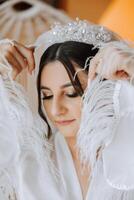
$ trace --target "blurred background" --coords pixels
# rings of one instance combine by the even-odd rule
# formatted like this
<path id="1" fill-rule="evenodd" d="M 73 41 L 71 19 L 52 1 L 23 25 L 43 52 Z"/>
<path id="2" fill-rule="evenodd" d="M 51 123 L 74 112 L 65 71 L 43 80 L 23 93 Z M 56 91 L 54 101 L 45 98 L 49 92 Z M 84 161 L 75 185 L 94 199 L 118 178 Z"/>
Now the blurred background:
<path id="1" fill-rule="evenodd" d="M 123 37 L 127 39 L 134 40 L 134 0 L 75 0 L 64 0 L 60 2 L 60 6 L 68 13 L 68 15 L 74 18 L 78 16 L 83 19 L 87 19 L 90 21 L 95 23 L 104 25 L 108 27 L 119 34 Z"/>
<path id="2" fill-rule="evenodd" d="M 49 29 L 51 25 L 55 21 L 59 21 L 62 23 L 66 23 L 70 18 L 75 19 L 77 16 L 81 19 L 86 19 L 91 22 L 104 25 L 116 32 L 124 38 L 130 40 L 134 40 L 134 0 L 0 0 L 0 38 L 6 37 L 10 37 L 19 40 L 24 43 L 32 43 L 37 36 L 44 31 Z M 32 35 L 27 39 L 29 34 Z M 64 13 L 60 11 L 61 9 Z M 32 33 L 32 28 L 34 30 Z"/>
<path id="3" fill-rule="evenodd" d="M 0 39 L 7 38 L 14 39 L 26 45 L 33 44 L 38 36 L 43 32 L 49 30 L 51 26 L 55 21 L 64 24 L 77 17 L 81 19 L 85 19 L 89 21 L 97 24 L 101 24 L 109 28 L 117 33 L 125 39 L 130 40 L 134 40 L 134 0 L 0 0 Z M 34 99 L 34 92 L 36 89 L 36 83 L 33 83 L 33 77 L 28 75 L 28 74 L 25 70 L 18 78 L 18 80 L 26 89 L 30 95 L 30 99 Z"/>

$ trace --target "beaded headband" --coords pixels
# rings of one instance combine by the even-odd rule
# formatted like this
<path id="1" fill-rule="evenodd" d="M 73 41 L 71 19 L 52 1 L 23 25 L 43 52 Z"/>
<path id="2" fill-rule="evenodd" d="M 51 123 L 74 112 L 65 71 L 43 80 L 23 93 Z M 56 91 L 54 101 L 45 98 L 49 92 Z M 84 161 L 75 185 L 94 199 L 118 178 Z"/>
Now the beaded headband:
<path id="1" fill-rule="evenodd" d="M 39 64 L 39 61 L 44 51 L 50 46 L 56 43 L 59 43 L 67 41 L 75 41 L 82 42 L 94 45 L 94 46 L 99 48 L 105 44 L 112 41 L 119 40 L 119 38 L 116 34 L 104 27 L 99 25 L 92 24 L 86 21 L 87 20 L 82 20 L 76 19 L 76 21 L 72 21 L 65 25 L 62 25 L 58 23 L 55 24 L 50 31 L 46 32 L 40 36 L 37 40 L 35 44 L 36 47 L 35 52 L 35 58 L 36 66 L 40 65 Z M 36 69 L 38 68 L 37 66 Z"/>
<path id="2" fill-rule="evenodd" d="M 55 43 L 57 43 L 67 41 L 75 41 L 82 42 L 99 46 L 100 45 L 104 43 L 111 42 L 109 41 L 117 40 L 117 35 L 103 26 L 92 24 L 86 21 L 87 20 L 82 20 L 76 19 L 76 21 L 72 21 L 65 25 L 61 25 L 60 23 L 55 23 L 51 30 L 43 34 L 37 39 L 36 44 L 37 46 L 43 43 L 47 44 L 47 47 Z"/>

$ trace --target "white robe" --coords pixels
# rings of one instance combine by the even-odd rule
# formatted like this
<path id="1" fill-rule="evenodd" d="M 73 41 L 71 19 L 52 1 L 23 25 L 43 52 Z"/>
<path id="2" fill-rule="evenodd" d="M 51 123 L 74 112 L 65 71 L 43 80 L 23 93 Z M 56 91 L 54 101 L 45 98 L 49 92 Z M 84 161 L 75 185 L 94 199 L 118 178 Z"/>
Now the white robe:
<path id="1" fill-rule="evenodd" d="M 99 158 L 97 162 L 88 187 L 87 193 L 85 198 L 83 198 L 82 193 L 82 191 L 80 185 L 75 168 L 73 161 L 72 156 L 69 149 L 65 139 L 64 138 L 59 132 L 55 136 L 55 148 L 56 158 L 60 175 L 62 182 L 63 183 L 59 186 L 63 192 L 64 190 L 65 192 L 61 198 L 61 199 L 68 200 L 100 200 L 98 199 L 105 200 L 122 200 L 124 195 L 125 196 L 126 196 L 125 200 L 133 200 L 134 198 L 134 190 L 126 191 L 122 192 L 124 191 L 111 187 L 111 186 L 106 179 L 104 175 L 103 162 L 103 161 L 102 157 Z"/>
<path id="2" fill-rule="evenodd" d="M 53 152 L 56 159 L 56 164 L 58 171 L 56 178 L 48 168 L 47 171 L 42 171 L 41 167 L 36 167 L 35 157 L 33 160 L 29 160 L 29 165 L 27 166 L 28 161 L 24 162 L 23 171 L 26 167 L 26 173 L 27 174 L 23 173 L 23 180 L 20 186 L 21 190 L 20 196 L 17 197 L 17 200 L 25 199 L 32 200 L 88 200 L 92 199 L 93 200 L 99 200 L 101 197 L 101 200 L 114 200 L 112 199 L 122 200 L 125 195 L 128 197 L 124 200 L 134 200 L 134 191 L 129 191 L 122 193 L 122 191 L 115 189 L 109 185 L 104 176 L 102 158 L 99 159 L 93 173 L 88 189 L 85 199 L 82 196 L 82 191 L 78 179 L 71 154 L 67 144 L 64 138 L 60 133 L 56 133 L 54 145 L 55 145 L 55 152 Z M 12 196 L 11 200 L 15 200 L 18 192 L 16 187 L 15 189 L 9 184 L 9 180 L 3 175 L 3 181 L 1 175 L 0 185 L 1 183 L 0 196 L 0 200 L 9 200 L 9 195 Z M 48 180 L 46 177 L 49 177 L 49 182 Z M 2 189 L 3 186 L 3 190 Z"/>
<path id="3" fill-rule="evenodd" d="M 8 79 L 3 81 L 1 76 L 0 81 L 1 86 L 0 89 L 0 148 L 0 200 L 79 200 L 83 200 L 82 192 L 73 161 L 70 151 L 64 138 L 59 132 L 55 133 L 52 141 L 53 148 L 44 137 L 43 133 L 47 130 L 42 124 L 38 116 L 33 117 L 28 104 L 23 95 L 20 87 L 13 82 L 13 86 Z M 134 105 L 133 101 L 134 97 L 134 88 L 129 83 L 123 82 L 119 82 L 120 88 L 116 87 L 114 91 L 118 91 L 119 96 L 117 98 L 121 109 L 118 126 L 118 130 L 111 141 L 106 146 L 98 158 L 93 169 L 88 191 L 84 200 L 134 200 L 134 190 L 133 186 L 134 180 L 134 160 L 133 156 L 134 148 L 134 133 L 133 135 L 134 125 L 133 121 L 134 117 Z M 123 138 L 122 136 L 118 138 L 123 130 Z M 131 129 L 127 126 L 131 125 Z M 123 125 L 123 129 L 119 130 Z M 124 122 L 127 125 L 124 127 Z M 126 96 L 126 91 L 128 92 Z"/>

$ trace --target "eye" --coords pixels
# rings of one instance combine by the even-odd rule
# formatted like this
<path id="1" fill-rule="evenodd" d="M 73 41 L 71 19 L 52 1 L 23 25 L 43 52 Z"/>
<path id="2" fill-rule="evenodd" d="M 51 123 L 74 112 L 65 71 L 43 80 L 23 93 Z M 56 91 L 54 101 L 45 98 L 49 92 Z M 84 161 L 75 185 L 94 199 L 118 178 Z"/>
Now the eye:
<path id="1" fill-rule="evenodd" d="M 41 99 L 43 100 L 47 100 L 52 99 L 53 95 L 49 93 L 48 94 L 43 92 L 41 92 Z"/>
<path id="2" fill-rule="evenodd" d="M 47 100 L 52 99 L 53 95 L 49 95 L 51 96 L 44 96 L 43 95 L 42 100 Z"/>
<path id="3" fill-rule="evenodd" d="M 71 93 L 66 93 L 66 96 L 72 98 L 78 97 L 80 95 L 76 92 L 69 92 Z"/>

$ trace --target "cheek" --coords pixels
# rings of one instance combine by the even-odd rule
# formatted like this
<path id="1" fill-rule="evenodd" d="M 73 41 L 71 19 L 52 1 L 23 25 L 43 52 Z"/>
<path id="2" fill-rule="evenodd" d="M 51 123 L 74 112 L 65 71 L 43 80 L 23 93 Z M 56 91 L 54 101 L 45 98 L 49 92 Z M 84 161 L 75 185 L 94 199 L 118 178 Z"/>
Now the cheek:
<path id="1" fill-rule="evenodd" d="M 82 105 L 82 101 L 80 97 L 79 99 L 76 100 L 78 101 L 76 101 L 71 104 L 70 113 L 71 113 L 77 118 L 75 119 L 80 119 L 81 115 Z"/>
<path id="2" fill-rule="evenodd" d="M 51 102 L 47 101 L 44 103 L 43 102 L 44 109 L 47 116 L 50 120 L 52 120 L 51 109 Z"/>
<path id="3" fill-rule="evenodd" d="M 80 121 L 82 106 L 82 99 L 83 98 L 79 97 L 75 99 L 69 99 L 64 101 L 64 105 L 63 105 L 66 109 L 67 111 L 63 114 L 66 115 L 68 117 L 72 117 L 76 118 L 78 122 Z M 52 121 L 53 121 L 53 116 L 51 112 L 52 103 L 51 101 L 47 101 L 42 105 L 44 105 L 45 111 L 47 115 L 48 118 Z"/>

